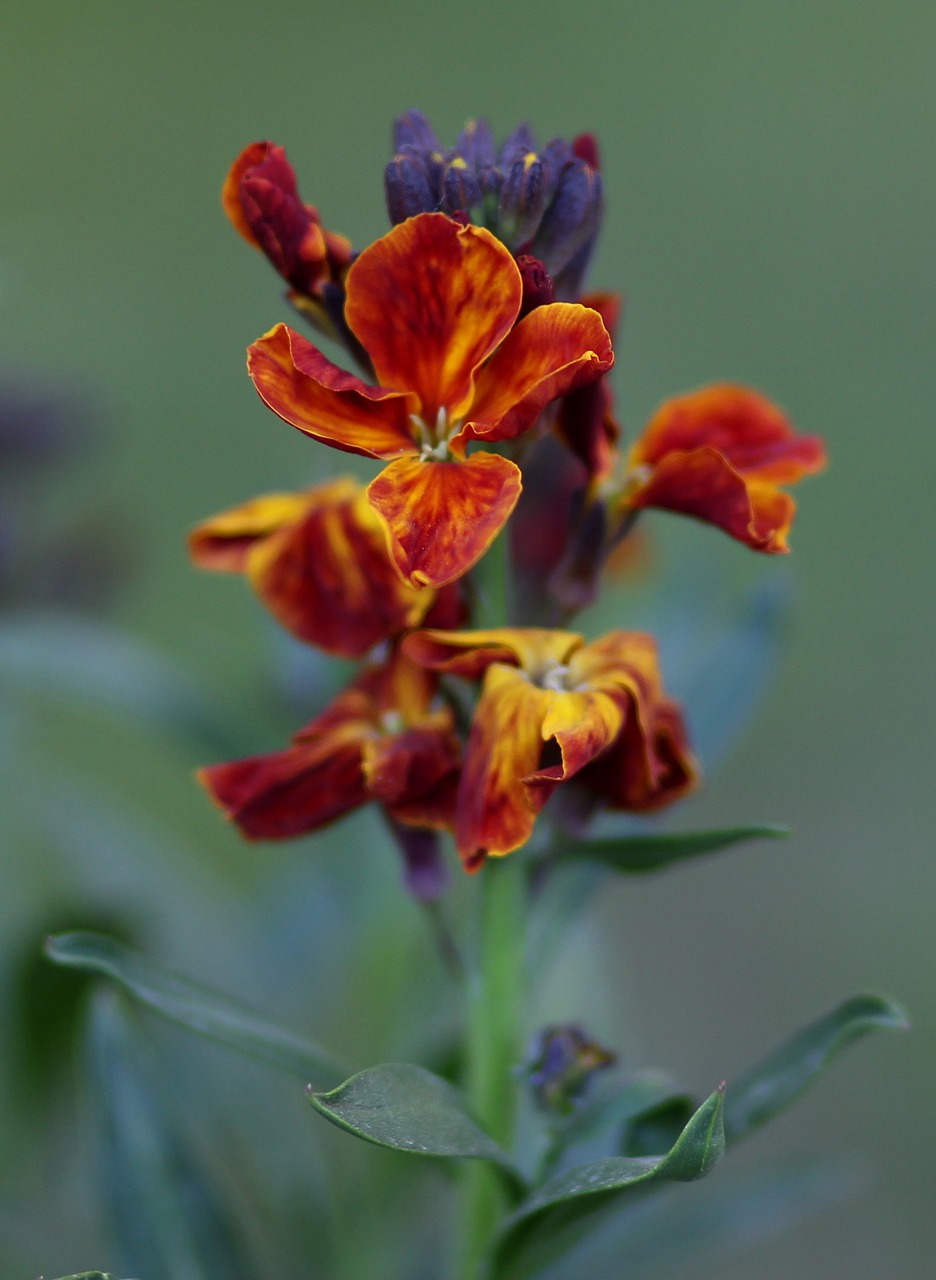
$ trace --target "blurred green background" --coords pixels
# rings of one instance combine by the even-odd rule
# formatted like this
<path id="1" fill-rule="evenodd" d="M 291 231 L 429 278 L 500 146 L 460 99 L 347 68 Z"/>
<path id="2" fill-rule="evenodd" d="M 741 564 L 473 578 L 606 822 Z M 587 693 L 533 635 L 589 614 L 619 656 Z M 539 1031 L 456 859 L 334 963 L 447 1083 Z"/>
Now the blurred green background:
<path id="1" fill-rule="evenodd" d="M 906 1002 L 915 1023 L 910 1037 L 865 1043 L 736 1159 L 739 1167 L 778 1152 L 827 1151 L 861 1171 L 863 1193 L 741 1257 L 693 1266 L 700 1278 L 931 1276 L 936 1248 L 931 1204 L 934 1070 L 933 575 L 929 547 L 936 440 L 932 418 L 936 101 L 933 4 L 794 0 L 773 3 L 484 0 L 456 8 L 412 0 L 389 5 L 332 0 L 145 4 L 54 2 L 6 6 L 0 96 L 5 162 L 0 198 L 0 315 L 3 375 L 70 387 L 101 425 L 103 447 L 34 492 L 35 529 L 60 527 L 70 509 L 108 512 L 134 575 L 118 621 L 209 684 L 235 729 L 265 705 L 258 649 L 273 642 L 256 606 L 236 581 L 197 575 L 185 560 L 184 533 L 196 520 L 268 488 L 295 488 L 342 466 L 262 408 L 243 374 L 244 346 L 286 313 L 277 278 L 224 221 L 217 194 L 231 160 L 248 141 L 269 137 L 287 146 L 305 198 L 360 247 L 386 230 L 381 184 L 393 115 L 418 105 L 449 143 L 468 116 L 486 114 L 499 137 L 525 117 L 541 139 L 593 129 L 601 141 L 608 216 L 591 282 L 627 295 L 615 384 L 624 421 L 636 430 L 661 398 L 712 380 L 747 381 L 781 401 L 801 429 L 825 435 L 833 462 L 826 476 L 801 486 L 792 563 L 754 566 L 793 579 L 792 625 L 776 680 L 741 742 L 680 821 L 700 825 L 779 820 L 796 828 L 792 841 L 741 850 L 655 880 L 615 883 L 602 905 L 605 952 L 569 957 L 588 981 L 609 987 L 595 1030 L 621 1040 L 628 1062 L 663 1064 L 699 1093 L 738 1071 L 778 1038 L 855 989 L 880 988 Z M 72 704 L 48 687 L 5 719 L 7 870 L 0 924 L 10 964 L 51 928 L 135 910 L 142 938 L 175 967 L 261 1003 L 266 975 L 244 960 L 274 865 L 281 897 L 316 894 L 308 851 L 243 850 L 190 782 L 200 755 Z M 93 1265 L 83 1213 L 56 1208 L 94 1195 L 48 1134 L 38 1155 L 26 1115 L 16 1116 L 3 1164 L 10 1277 Z M 745 551 L 712 530 L 684 526 L 664 534 L 665 553 L 737 574 Z M 153 828 L 144 851 L 108 819 L 106 854 L 89 795 Z M 288 939 L 298 981 L 309 981 L 299 907 Z M 337 853 L 332 883 L 353 897 L 356 871 Z M 243 751 L 275 747 L 283 730 L 273 716 L 266 741 L 240 741 Z M 385 921 L 373 951 L 383 965 L 394 945 Z M 619 626 L 632 621 L 626 594 L 609 611 Z M 390 1057 L 378 1025 L 359 1038 Z M 277 1080 L 278 1124 L 288 1129 L 286 1092 Z M 269 1085 L 251 1075 L 250 1106 Z M 419 924 L 403 902 L 401 928 Z M 291 997 L 270 996 L 286 1017 Z"/>

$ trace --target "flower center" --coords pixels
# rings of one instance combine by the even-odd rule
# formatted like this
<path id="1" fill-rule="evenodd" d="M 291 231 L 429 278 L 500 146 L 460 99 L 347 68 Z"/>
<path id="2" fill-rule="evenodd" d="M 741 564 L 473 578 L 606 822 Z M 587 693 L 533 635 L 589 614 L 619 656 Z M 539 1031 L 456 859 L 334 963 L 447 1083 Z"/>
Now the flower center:
<path id="1" fill-rule="evenodd" d="M 553 662 L 539 673 L 538 683 L 541 688 L 554 691 L 566 691 L 568 687 L 569 666 L 557 662 Z"/>
<path id="2" fill-rule="evenodd" d="M 447 461 L 450 456 L 449 442 L 461 427 L 460 419 L 450 423 L 447 411 L 444 407 L 439 407 L 435 421 L 431 426 L 418 414 L 410 414 L 410 420 L 414 429 L 415 440 L 420 449 L 420 459 Z"/>

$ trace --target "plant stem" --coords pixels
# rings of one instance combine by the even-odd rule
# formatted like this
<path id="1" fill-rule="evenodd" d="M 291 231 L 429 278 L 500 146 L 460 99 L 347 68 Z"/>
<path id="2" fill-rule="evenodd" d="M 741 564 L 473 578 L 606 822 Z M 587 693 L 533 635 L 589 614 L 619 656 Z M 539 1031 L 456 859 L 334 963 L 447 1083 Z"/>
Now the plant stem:
<path id="1" fill-rule="evenodd" d="M 523 995 L 523 953 L 526 870 L 520 857 L 490 860 L 479 873 L 480 910 L 477 959 L 469 978 L 468 993 L 466 1090 L 478 1119 L 503 1147 L 510 1151 L 513 1140 L 517 1097 L 516 1067 L 522 1054 L 520 1042 Z M 460 1280 L 479 1280 L 483 1273 L 483 1259 L 506 1205 L 506 1188 L 500 1171 L 483 1161 L 470 1161 L 465 1169 Z"/>

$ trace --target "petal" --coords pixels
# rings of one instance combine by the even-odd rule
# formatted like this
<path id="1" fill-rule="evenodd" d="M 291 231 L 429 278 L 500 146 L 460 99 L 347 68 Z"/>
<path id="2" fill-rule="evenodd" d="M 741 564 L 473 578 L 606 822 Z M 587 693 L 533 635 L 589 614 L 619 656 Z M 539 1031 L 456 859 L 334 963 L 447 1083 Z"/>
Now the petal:
<path id="1" fill-rule="evenodd" d="M 509 517 L 521 492 L 521 473 L 513 462 L 493 454 L 479 453 L 466 460 L 449 462 L 404 458 L 390 463 L 368 487 L 369 501 L 389 526 L 391 554 L 401 575 L 414 585 L 441 586 L 464 575 L 484 554 Z"/>
<path id="2" fill-rule="evenodd" d="M 524 781 L 531 785 L 546 784 L 548 795 L 557 783 L 571 777 L 610 747 L 620 732 L 624 722 L 624 714 L 619 701 L 602 692 L 556 692 L 542 726 L 543 741 L 554 739 L 560 748 L 561 763 L 529 775 Z"/>
<path id="3" fill-rule="evenodd" d="M 309 507 L 309 495 L 305 493 L 275 493 L 261 496 L 213 517 L 197 526 L 189 535 L 188 546 L 192 559 L 199 567 L 230 572 L 241 572 L 245 570 L 250 551 L 258 542 L 299 519 Z"/>
<path id="4" fill-rule="evenodd" d="M 453 444 L 474 438 L 492 441 L 510 439 L 528 428 L 550 401 L 596 379 L 614 364 L 610 338 L 598 312 L 574 303 L 554 303 L 537 307 L 516 326 L 478 376 L 475 396 L 470 408 L 469 420 Z"/>
<path id="5" fill-rule="evenodd" d="M 228 818 L 236 823 L 244 836 L 253 840 L 285 839 L 303 835 L 336 820 L 369 799 L 361 767 L 361 745 L 359 741 L 335 741 L 325 736 L 308 743 L 296 743 L 284 751 L 200 769 L 196 775 Z"/>
<path id="6" fill-rule="evenodd" d="M 627 497 L 627 505 L 636 509 L 652 507 L 673 511 L 711 523 L 755 550 L 770 553 L 788 552 L 787 537 L 795 509 L 793 498 L 768 484 L 748 482 L 721 453 L 711 448 L 699 448 L 687 452 L 675 451 L 668 454 L 656 465 L 645 484 Z"/>
<path id="7" fill-rule="evenodd" d="M 399 820 L 411 825 L 440 829 L 450 828 L 454 820 L 457 783 L 461 754 L 459 743 L 454 733 L 451 715 L 446 711 L 437 713 L 419 725 L 399 733 L 372 740 L 365 747 L 363 761 L 365 778 L 370 792 Z"/>
<path id="8" fill-rule="evenodd" d="M 637 812 L 656 810 L 676 801 L 698 785 L 698 767 L 688 747 L 682 715 L 678 704 L 667 698 L 651 707 L 639 709 L 633 702 L 622 733 L 613 747 L 578 775 L 578 784 L 595 793 L 608 808 Z"/>
<path id="9" fill-rule="evenodd" d="M 556 668 L 569 662 L 571 655 L 583 644 L 582 637 L 574 633 L 536 628 L 501 628 L 459 632 L 425 629 L 413 633 L 404 640 L 403 648 L 408 657 L 426 667 L 470 678 L 478 678 L 494 662 L 521 666 L 533 679 L 540 679 Z"/>
<path id="10" fill-rule="evenodd" d="M 700 448 L 711 448 L 724 456 L 736 471 L 748 477 L 779 484 L 791 483 L 822 468 L 825 463 L 824 445 L 818 437 L 797 435 L 783 412 L 765 397 L 748 388 L 732 385 L 715 385 L 666 402 L 659 409 L 632 450 L 630 462 L 633 467 L 656 464 L 673 451 L 690 452 Z"/>
<path id="11" fill-rule="evenodd" d="M 419 397 L 424 422 L 434 423 L 438 409 L 445 409 L 450 419 L 462 417 L 471 399 L 474 372 L 506 336 L 519 312 L 522 293 L 521 277 L 508 250 L 485 229 L 460 225 L 441 213 L 425 213 L 406 220 L 362 252 L 348 272 L 345 319 L 372 359 L 378 381 L 387 386 L 414 391 Z"/>
<path id="12" fill-rule="evenodd" d="M 246 567 L 255 590 L 278 621 L 299 638 L 337 656 L 360 657 L 378 643 L 418 623 L 434 600 L 432 589 L 412 587 L 401 579 L 388 554 L 384 527 L 356 482 L 344 478 L 305 494 L 305 509 L 300 518 L 250 549 Z"/>
<path id="13" fill-rule="evenodd" d="M 531 834 L 536 817 L 537 797 L 521 780 L 538 768 L 542 751 L 542 723 L 555 694 L 532 685 L 522 672 L 497 664 L 489 668 L 470 734 L 458 795 L 455 834 L 457 848 L 469 871 L 477 870 L 487 855 L 502 856 L 522 846 Z"/>
<path id="14" fill-rule="evenodd" d="M 381 387 L 372 387 L 330 362 L 315 346 L 284 324 L 279 324 L 248 348 L 248 371 L 261 398 L 277 415 L 309 436 L 344 451 L 387 459 L 415 451 L 408 427 L 413 397 Z"/>

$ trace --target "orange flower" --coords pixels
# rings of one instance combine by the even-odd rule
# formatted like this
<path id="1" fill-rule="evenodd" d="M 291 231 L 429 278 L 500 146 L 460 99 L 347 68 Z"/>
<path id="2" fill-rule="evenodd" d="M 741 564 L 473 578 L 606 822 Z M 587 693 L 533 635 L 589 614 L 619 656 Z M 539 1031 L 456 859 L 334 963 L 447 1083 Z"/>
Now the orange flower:
<path id="1" fill-rule="evenodd" d="M 757 551 L 787 553 L 787 538 L 795 510 L 795 501 L 779 488 L 820 470 L 826 464 L 823 443 L 818 437 L 798 435 L 782 412 L 758 392 L 739 386 L 715 385 L 664 403 L 632 448 L 629 459 L 630 470 L 621 501 L 623 511 L 659 507 L 710 522 Z"/>
<path id="2" fill-rule="evenodd" d="M 373 799 L 381 803 L 394 822 L 418 828 L 441 829 L 451 826 L 460 750 L 449 710 L 433 709 L 434 677 L 398 655 L 383 665 L 368 667 L 324 712 L 296 734 L 287 750 L 203 768 L 196 775 L 225 814 L 250 840 L 274 840 L 300 836 L 322 827 Z"/>
<path id="3" fill-rule="evenodd" d="M 508 441 L 529 428 L 549 401 L 599 376 L 614 362 L 609 338 L 598 313 L 575 303 L 539 306 L 515 326 L 522 299 L 522 278 L 508 250 L 484 229 L 463 225 L 442 214 L 426 213 L 403 222 L 360 254 L 347 275 L 345 321 L 372 361 L 379 386 L 370 386 L 334 365 L 315 347 L 285 325 L 276 326 L 248 350 L 248 368 L 260 396 L 280 417 L 314 438 L 342 450 L 390 461 L 367 489 L 370 503 L 386 522 L 391 555 L 401 575 L 411 584 L 440 586 L 463 575 L 482 556 L 513 510 L 521 489 L 520 471 L 513 462 L 489 451 L 465 456 L 469 443 Z"/>
<path id="4" fill-rule="evenodd" d="M 455 584 L 439 591 L 412 587 L 401 579 L 388 556 L 384 527 L 357 482 L 345 476 L 304 492 L 267 494 L 205 521 L 190 534 L 189 545 L 193 560 L 203 568 L 245 573 L 262 601 L 281 624 L 299 638 L 337 656 L 360 657 L 374 645 L 429 618 L 435 626 L 459 625 L 463 620 Z"/>
<path id="5" fill-rule="evenodd" d="M 409 657 L 430 668 L 485 680 L 471 730 L 457 798 L 455 822 L 456 844 L 469 872 L 477 869 L 488 855 L 501 856 L 521 847 L 530 837 L 537 814 L 560 783 L 576 779 L 576 785 L 611 808 L 639 811 L 659 808 L 686 793 L 696 782 L 696 766 L 687 747 L 679 708 L 662 690 L 654 640 L 647 634 L 617 631 L 587 645 L 579 634 L 529 628 L 452 633 L 424 630 L 409 635 L 402 646 Z"/>

